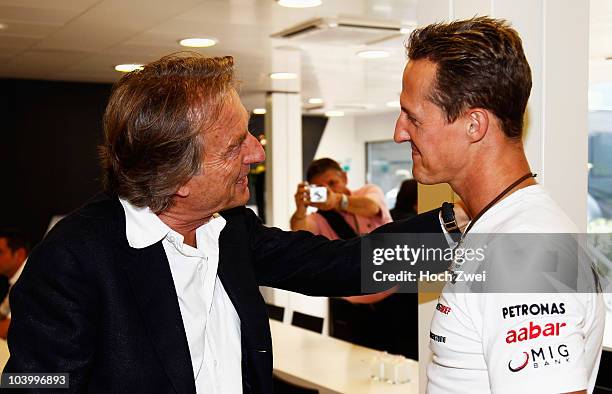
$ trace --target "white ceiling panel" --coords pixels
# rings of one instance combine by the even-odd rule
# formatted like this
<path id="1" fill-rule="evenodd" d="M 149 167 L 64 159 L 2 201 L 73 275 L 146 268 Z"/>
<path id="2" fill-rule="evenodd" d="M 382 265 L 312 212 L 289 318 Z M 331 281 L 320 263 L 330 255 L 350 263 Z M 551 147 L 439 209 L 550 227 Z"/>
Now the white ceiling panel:
<path id="1" fill-rule="evenodd" d="M 41 39 L 47 36 L 51 33 L 58 29 L 58 25 L 40 24 L 32 23 L 14 22 L 10 22 L 6 20 L 2 20 L 0 17 L 0 22 L 7 24 L 8 28 L 0 30 L 0 36 L 5 35 L 26 37 L 37 38 Z"/>
<path id="2" fill-rule="evenodd" d="M 43 8 L 32 8 L 20 6 L 0 5 L 0 18 L 4 21 L 11 22 L 36 23 L 61 26 L 70 20 L 78 16 L 81 10 L 67 9 Z"/>
<path id="3" fill-rule="evenodd" d="M 5 6 L 23 7 L 32 8 L 49 9 L 72 10 L 82 11 L 101 1 L 102 0 L 0 0 L 0 5 Z"/>
<path id="4" fill-rule="evenodd" d="M 88 54 L 74 51 L 30 51 L 14 58 L 15 59 L 10 63 L 16 68 L 26 70 L 33 70 L 37 69 L 36 64 L 45 64 L 45 70 L 51 74 L 57 73 L 57 72 L 66 68 L 88 56 Z"/>
<path id="5" fill-rule="evenodd" d="M 40 48 L 57 49 L 73 49 L 95 51 L 99 51 L 121 42 L 189 8 L 199 2 L 195 0 L 174 0 L 170 2 L 159 0 L 132 0 L 128 1 L 120 0 L 106 0 L 97 4 L 53 34 L 40 44 Z"/>
<path id="6" fill-rule="evenodd" d="M 6 34 L 0 34 L 0 52 L 3 52 L 3 48 L 15 49 L 19 49 L 24 50 L 29 48 L 36 44 L 40 39 L 30 37 L 26 37 L 14 36 Z"/>

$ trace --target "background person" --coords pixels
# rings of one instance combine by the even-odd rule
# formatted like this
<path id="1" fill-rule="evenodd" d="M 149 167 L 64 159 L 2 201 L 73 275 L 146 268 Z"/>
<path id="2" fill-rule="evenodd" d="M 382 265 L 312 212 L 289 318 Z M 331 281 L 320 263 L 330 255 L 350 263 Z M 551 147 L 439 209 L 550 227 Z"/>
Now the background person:
<path id="1" fill-rule="evenodd" d="M 369 184 L 352 191 L 347 188 L 348 179 L 346 173 L 334 159 L 323 158 L 313 161 L 308 167 L 306 177 L 308 183 L 300 183 L 295 194 L 296 210 L 291 219 L 291 230 L 304 230 L 323 235 L 329 239 L 349 239 L 372 231 L 378 227 L 392 220 L 385 201 L 384 194 L 378 186 Z M 418 360 L 417 329 L 417 315 L 418 307 L 416 294 L 396 294 L 391 290 L 371 295 L 337 298 L 329 298 L 330 335 L 360 345 L 401 355 Z M 327 187 L 327 201 L 320 203 L 311 203 L 308 188 L 317 185 Z M 307 214 L 307 206 L 318 207 L 318 212 Z"/>
<path id="2" fill-rule="evenodd" d="M 328 158 L 324 158 L 313 161 L 308 167 L 306 177 L 307 183 L 300 183 L 295 194 L 296 210 L 291 218 L 291 230 L 304 230 L 323 235 L 330 239 L 347 239 L 361 234 L 365 234 L 382 225 L 391 221 L 391 217 L 382 191 L 378 186 L 369 184 L 352 191 L 347 188 L 348 181 L 347 175 L 335 160 Z M 327 201 L 320 203 L 311 203 L 308 190 L 308 186 L 323 186 L 327 188 Z M 311 214 L 307 214 L 307 206 L 315 206 L 319 211 Z"/>
<path id="3" fill-rule="evenodd" d="M 9 295 L 10 289 L 18 280 L 26 262 L 29 250 L 29 243 L 24 235 L 19 231 L 8 229 L 0 229 L 0 275 L 8 279 L 9 290 L 0 303 L 0 338 L 6 339 L 11 320 L 11 313 L 9 301 Z"/>
<path id="4" fill-rule="evenodd" d="M 418 184 L 416 180 L 412 179 L 408 179 L 403 181 L 397 194 L 395 206 L 390 212 L 391 216 L 394 221 L 412 218 L 417 215 L 418 203 Z"/>

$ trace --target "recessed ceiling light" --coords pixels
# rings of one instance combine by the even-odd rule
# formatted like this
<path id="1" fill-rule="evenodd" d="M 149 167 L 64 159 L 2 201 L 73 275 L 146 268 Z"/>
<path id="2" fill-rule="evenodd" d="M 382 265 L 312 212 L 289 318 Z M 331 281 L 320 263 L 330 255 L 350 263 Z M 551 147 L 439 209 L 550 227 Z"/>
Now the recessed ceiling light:
<path id="1" fill-rule="evenodd" d="M 282 6 L 292 8 L 304 8 L 320 6 L 322 4 L 322 0 L 277 0 L 277 3 Z"/>
<path id="2" fill-rule="evenodd" d="M 181 46 L 190 47 L 210 47 L 216 45 L 218 41 L 216 39 L 212 38 L 187 38 L 180 40 L 179 43 Z"/>
<path id="3" fill-rule="evenodd" d="M 408 34 L 412 32 L 413 30 L 413 28 L 407 27 L 401 27 L 400 29 L 400 33 L 403 34 Z"/>
<path id="4" fill-rule="evenodd" d="M 298 78 L 296 73 L 284 72 L 275 72 L 277 73 L 272 73 L 268 76 L 272 79 L 279 80 L 287 80 L 294 79 Z"/>
<path id="5" fill-rule="evenodd" d="M 392 108 L 400 108 L 400 102 L 397 100 L 393 101 L 390 101 L 386 103 L 386 106 Z"/>
<path id="6" fill-rule="evenodd" d="M 253 113 L 256 114 L 261 115 L 266 114 L 266 109 L 264 108 L 255 108 L 254 110 L 253 108 Z"/>
<path id="7" fill-rule="evenodd" d="M 344 112 L 342 111 L 335 110 L 325 111 L 325 116 L 330 117 L 340 117 L 344 116 Z"/>
<path id="8" fill-rule="evenodd" d="M 0 30 L 3 30 L 7 28 L 8 26 L 7 24 L 1 23 L 0 24 Z"/>
<path id="9" fill-rule="evenodd" d="M 385 58 L 390 56 L 390 53 L 386 51 L 382 50 L 365 50 L 357 52 L 357 56 L 367 59 L 376 59 Z"/>
<path id="10" fill-rule="evenodd" d="M 125 73 L 130 72 L 137 70 L 142 69 L 143 65 L 144 64 L 119 64 L 114 67 L 116 71 L 125 72 Z"/>
<path id="11" fill-rule="evenodd" d="M 309 104 L 323 104 L 323 102 L 324 102 L 322 98 L 310 98 L 308 101 Z"/>

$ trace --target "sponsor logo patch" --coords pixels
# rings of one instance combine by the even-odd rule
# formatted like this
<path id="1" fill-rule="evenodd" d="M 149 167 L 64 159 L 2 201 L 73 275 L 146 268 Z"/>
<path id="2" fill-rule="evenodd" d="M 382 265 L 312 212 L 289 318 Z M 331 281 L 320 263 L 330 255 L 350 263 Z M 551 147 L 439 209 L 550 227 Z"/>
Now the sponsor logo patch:
<path id="1" fill-rule="evenodd" d="M 440 303 L 437 303 L 436 309 L 440 312 L 446 315 L 447 315 L 451 312 L 451 308 Z"/>
<path id="2" fill-rule="evenodd" d="M 541 303 L 537 304 L 533 304 L 524 304 L 502 307 L 502 314 L 504 319 L 525 316 L 555 315 L 556 314 L 565 314 L 565 303 Z"/>
<path id="3" fill-rule="evenodd" d="M 520 328 L 516 330 L 508 330 L 506 337 L 506 343 L 510 344 L 511 343 L 521 342 L 534 339 L 541 337 L 559 336 L 562 328 L 566 326 L 566 322 L 561 322 L 549 323 L 542 325 L 529 322 L 529 326 Z"/>
<path id="4" fill-rule="evenodd" d="M 552 367 L 558 365 L 566 364 L 570 362 L 570 353 L 566 344 L 561 344 L 557 345 L 545 346 L 542 347 L 534 348 L 516 354 L 508 363 L 508 369 L 512 372 L 519 372 L 529 365 L 534 369 L 542 369 Z"/>
<path id="5" fill-rule="evenodd" d="M 435 334 L 432 332 L 430 332 L 430 339 L 434 341 L 442 343 L 446 343 L 446 337 L 444 336 L 439 335 Z"/>
<path id="6" fill-rule="evenodd" d="M 516 356 L 516 361 L 511 359 L 508 363 L 508 367 L 510 371 L 514 372 L 518 372 L 525 368 L 529 362 L 529 354 L 526 352 L 522 352 L 521 356 L 517 357 Z"/>

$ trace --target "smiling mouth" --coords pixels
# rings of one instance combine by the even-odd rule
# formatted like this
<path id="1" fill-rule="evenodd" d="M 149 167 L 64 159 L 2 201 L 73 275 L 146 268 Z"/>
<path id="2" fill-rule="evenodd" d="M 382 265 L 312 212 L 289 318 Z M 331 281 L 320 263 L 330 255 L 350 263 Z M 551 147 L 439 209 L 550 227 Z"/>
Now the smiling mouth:
<path id="1" fill-rule="evenodd" d="M 414 143 L 411 143 L 412 154 L 414 155 L 415 154 L 420 155 L 420 151 L 419 150 Z"/>

